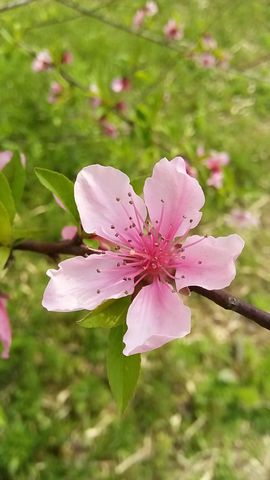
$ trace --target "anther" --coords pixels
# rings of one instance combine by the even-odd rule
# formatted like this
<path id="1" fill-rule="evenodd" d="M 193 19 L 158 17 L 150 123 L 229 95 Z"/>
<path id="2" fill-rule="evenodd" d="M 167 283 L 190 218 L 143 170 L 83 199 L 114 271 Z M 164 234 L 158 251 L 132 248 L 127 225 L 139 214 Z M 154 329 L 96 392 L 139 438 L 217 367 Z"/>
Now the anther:
<path id="1" fill-rule="evenodd" d="M 165 203 L 163 199 L 161 199 L 161 203 L 165 204 L 163 203 Z"/>
<path id="2" fill-rule="evenodd" d="M 184 279 L 186 277 L 183 275 L 181 275 L 181 278 Z"/>
<path id="3" fill-rule="evenodd" d="M 129 219 L 130 220 L 134 219 L 130 216 Z"/>
<path id="4" fill-rule="evenodd" d="M 198 264 L 202 264 L 202 261 L 198 261 Z"/>
<path id="5" fill-rule="evenodd" d="M 120 267 L 120 262 L 118 262 L 117 265 L 117 267 Z"/>
<path id="6" fill-rule="evenodd" d="M 131 243 L 133 241 L 130 239 L 128 239 L 128 243 Z"/>
<path id="7" fill-rule="evenodd" d="M 129 292 L 127 290 L 124 292 L 126 296 L 127 295 L 128 295 Z"/>
<path id="8" fill-rule="evenodd" d="M 126 281 L 127 281 L 127 277 L 123 277 L 123 280 Z"/>
<path id="9" fill-rule="evenodd" d="M 112 229 L 115 229 L 115 226 L 113 225 L 112 224 L 110 228 Z"/>
<path id="10" fill-rule="evenodd" d="M 192 223 L 193 221 L 193 219 L 190 219 L 189 222 Z"/>
<path id="11" fill-rule="evenodd" d="M 119 235 L 119 233 L 117 233 L 116 232 L 115 237 L 118 237 Z"/>
<path id="12" fill-rule="evenodd" d="M 98 294 L 100 294 L 100 290 L 98 288 L 97 293 Z"/>
<path id="13" fill-rule="evenodd" d="M 116 197 L 116 201 L 119 202 L 120 200 L 120 198 L 118 197 Z"/>
<path id="14" fill-rule="evenodd" d="M 183 255 L 182 257 L 181 255 L 181 259 L 183 259 L 183 260 L 187 257 Z"/>
<path id="15" fill-rule="evenodd" d="M 131 199 L 129 202 L 130 205 L 133 205 L 133 201 Z"/>
<path id="16" fill-rule="evenodd" d="M 133 195 L 129 192 L 128 195 L 130 197 Z"/>
<path id="17" fill-rule="evenodd" d="M 96 272 L 99 273 L 100 273 L 100 271 L 97 267 Z"/>

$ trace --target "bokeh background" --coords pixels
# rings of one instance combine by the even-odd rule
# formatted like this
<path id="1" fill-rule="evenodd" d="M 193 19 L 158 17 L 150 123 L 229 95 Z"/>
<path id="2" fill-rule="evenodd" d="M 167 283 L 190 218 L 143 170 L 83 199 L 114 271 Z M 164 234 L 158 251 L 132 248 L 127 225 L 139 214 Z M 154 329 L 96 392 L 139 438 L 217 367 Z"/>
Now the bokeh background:
<path id="1" fill-rule="evenodd" d="M 238 275 L 230 288 L 232 292 L 266 310 L 270 308 L 269 276 L 270 240 L 269 192 L 270 134 L 270 10 L 268 0 L 193 0 L 187 1 L 157 0 L 157 13 L 144 15 L 142 25 L 134 25 L 134 15 L 145 7 L 144 1 L 67 0 L 55 1 L 37 0 L 19 8 L 6 9 L 9 0 L 0 0 L 0 151 L 19 149 L 27 156 L 27 185 L 17 224 L 25 229 L 40 228 L 36 238 L 57 240 L 70 219 L 38 181 L 33 169 L 38 166 L 57 170 L 74 179 L 82 166 L 94 163 L 119 167 L 133 178 L 150 176 L 153 164 L 163 156 L 183 155 L 195 170 L 207 196 L 203 219 L 198 231 L 215 235 L 237 232 L 246 240 L 246 247 L 238 262 Z M 9 309 L 14 339 L 9 361 L 0 362 L 0 480 L 95 480 L 120 478 L 162 480 L 268 480 L 270 476 L 270 366 L 269 333 L 243 318 L 193 294 L 189 300 L 193 315 L 193 332 L 182 341 L 172 343 L 143 357 L 143 368 L 135 398 L 123 418 L 118 416 L 107 382 L 105 364 L 108 332 L 104 330 L 85 330 L 76 324 L 80 314 L 49 314 L 42 309 L 41 300 L 46 281 L 45 271 L 53 263 L 35 254 L 16 252 L 14 260 L 0 276 L 1 289 L 10 295 Z M 226 152 L 231 161 L 221 169 L 224 176 L 220 189 L 208 185 L 211 172 L 205 162 L 213 152 Z M 42 50 L 48 50 L 55 65 L 45 71 L 33 72 L 33 61 Z M 171 18 L 177 23 L 175 38 L 166 37 L 164 27 Z M 129 79 L 122 92 L 114 92 L 111 84 L 114 78 Z M 72 54 L 67 62 L 63 61 L 63 51 Z M 54 90 L 52 81 L 61 86 Z"/>

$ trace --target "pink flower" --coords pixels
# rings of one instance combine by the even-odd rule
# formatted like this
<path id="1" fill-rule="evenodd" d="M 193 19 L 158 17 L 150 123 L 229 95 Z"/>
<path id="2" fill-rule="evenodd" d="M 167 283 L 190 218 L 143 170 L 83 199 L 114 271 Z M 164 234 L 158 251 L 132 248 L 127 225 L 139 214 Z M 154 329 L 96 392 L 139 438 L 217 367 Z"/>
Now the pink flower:
<path id="1" fill-rule="evenodd" d="M 0 296 L 0 342 L 2 343 L 3 347 L 2 353 L 1 356 L 4 360 L 9 358 L 9 352 L 11 344 L 12 337 L 11 326 L 10 328 L 9 318 L 7 310 L 7 298 L 3 296 Z"/>
<path id="2" fill-rule="evenodd" d="M 32 63 L 32 69 L 35 73 L 36 72 L 46 71 L 53 67 L 53 62 L 50 54 L 47 50 L 43 50 L 36 55 L 36 57 Z"/>
<path id="3" fill-rule="evenodd" d="M 155 165 L 152 176 L 146 180 L 144 188 L 144 201 L 135 193 L 127 176 L 116 168 L 93 165 L 84 168 L 79 172 L 75 184 L 75 198 L 84 230 L 88 233 L 94 233 L 111 243 L 111 250 L 88 250 L 94 253 L 86 257 L 75 257 L 61 262 L 58 270 L 47 271 L 50 280 L 43 297 L 43 306 L 52 311 L 75 311 L 84 309 L 93 310 L 107 299 L 117 299 L 136 293 L 127 313 L 127 331 L 124 337 L 125 348 L 124 355 L 130 355 L 155 349 L 176 338 L 181 338 L 190 332 L 190 309 L 184 305 L 178 292 L 186 287 L 197 285 L 209 289 L 218 289 L 228 286 L 235 276 L 235 261 L 242 250 L 244 242 L 238 235 L 217 238 L 194 235 L 187 238 L 189 231 L 198 225 L 202 215 L 200 211 L 204 203 L 204 194 L 198 182 L 186 173 L 185 161 L 179 156 L 170 161 L 164 158 Z"/>
<path id="4" fill-rule="evenodd" d="M 222 171 L 213 171 L 207 181 L 207 185 L 210 186 L 215 187 L 213 188 L 220 189 L 223 185 L 224 175 Z"/>
<path id="5" fill-rule="evenodd" d="M 190 162 L 185 161 L 185 165 L 187 174 L 191 176 L 196 178 L 197 176 L 197 172 L 196 168 L 192 167 L 189 163 Z"/>
<path id="6" fill-rule="evenodd" d="M 74 60 L 73 55 L 71 51 L 65 51 L 62 53 L 61 62 L 63 64 L 71 64 L 73 61 Z"/>
<path id="7" fill-rule="evenodd" d="M 203 145 L 198 145 L 198 146 L 196 150 L 196 155 L 199 157 L 203 157 L 205 154 L 205 149 Z"/>
<path id="8" fill-rule="evenodd" d="M 217 48 L 217 43 L 214 37 L 210 34 L 206 33 L 202 38 L 202 45 L 204 49 L 207 49 L 212 50 Z"/>
<path id="9" fill-rule="evenodd" d="M 213 151 L 209 157 L 204 161 L 205 165 L 213 172 L 218 172 L 222 169 L 221 168 L 225 166 L 230 162 L 230 158 L 227 152 L 217 152 Z"/>
<path id="10" fill-rule="evenodd" d="M 110 122 L 105 118 L 101 118 L 103 119 L 100 119 L 100 124 L 103 134 L 114 139 L 116 139 L 118 136 L 118 131 L 116 126 Z"/>
<path id="11" fill-rule="evenodd" d="M 145 6 L 144 9 L 146 13 L 147 16 L 153 16 L 157 14 L 158 12 L 158 5 L 153 1 L 148 1 Z"/>
<path id="12" fill-rule="evenodd" d="M 9 151 L 3 151 L 1 152 L 0 153 L 0 170 L 1 170 L 8 164 L 11 159 L 13 155 L 13 152 Z"/>
<path id="13" fill-rule="evenodd" d="M 63 240 L 72 240 L 75 236 L 77 233 L 77 227 L 75 226 L 64 226 L 61 232 L 61 236 Z"/>
<path id="14" fill-rule="evenodd" d="M 54 102 L 55 104 L 63 92 L 63 86 L 59 83 L 54 81 L 54 82 L 51 83 L 50 88 L 49 94 L 47 99 L 49 103 L 53 104 Z"/>
<path id="15" fill-rule="evenodd" d="M 9 151 L 4 151 L 0 152 L 0 171 L 7 165 L 12 158 L 13 156 L 13 152 Z M 23 167 L 26 167 L 26 156 L 22 153 L 20 153 L 20 157 L 21 163 Z"/>
<path id="16" fill-rule="evenodd" d="M 216 63 L 216 57 L 210 53 L 206 52 L 204 53 L 199 54 L 196 56 L 196 60 L 199 65 L 205 68 L 211 68 L 215 67 Z"/>
<path id="17" fill-rule="evenodd" d="M 230 213 L 226 220 L 226 223 L 231 226 L 241 228 L 249 228 L 259 226 L 259 218 L 249 211 L 242 209 L 238 208 L 234 208 Z"/>
<path id="18" fill-rule="evenodd" d="M 114 79 L 113 79 L 111 83 L 111 88 L 113 92 L 118 93 L 129 90 L 131 87 L 131 83 L 129 79 L 125 77 L 118 77 Z"/>
<path id="19" fill-rule="evenodd" d="M 182 27 L 178 26 L 175 20 L 171 19 L 170 19 L 165 26 L 163 32 L 164 30 L 165 37 L 169 40 L 180 40 L 183 36 L 183 31 Z"/>
<path id="20" fill-rule="evenodd" d="M 132 21 L 134 29 L 137 30 L 141 27 L 145 19 L 145 17 L 150 17 L 156 15 L 158 12 L 158 5 L 153 1 L 148 1 L 145 6 L 136 11 Z"/>

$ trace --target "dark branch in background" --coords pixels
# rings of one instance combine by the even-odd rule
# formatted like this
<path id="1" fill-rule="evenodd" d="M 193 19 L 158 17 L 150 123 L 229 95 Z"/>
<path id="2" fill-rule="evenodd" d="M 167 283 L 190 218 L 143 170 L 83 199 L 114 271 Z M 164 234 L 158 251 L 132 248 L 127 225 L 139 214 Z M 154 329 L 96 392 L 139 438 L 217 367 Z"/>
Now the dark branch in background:
<path id="1" fill-rule="evenodd" d="M 12 2 L 3 6 L 4 7 L 0 7 L 0 13 L 1 13 L 12 10 L 13 9 L 25 6 L 37 1 L 38 0 L 19 0 Z"/>
<path id="2" fill-rule="evenodd" d="M 247 318 L 253 321 L 264 328 L 270 331 L 270 314 L 244 301 L 243 301 L 224 290 L 212 290 L 210 291 L 203 288 L 194 286 L 189 289 L 200 295 L 207 298 L 225 309 L 234 311 Z M 56 242 L 44 242 L 29 240 L 24 240 L 13 247 L 13 250 L 20 250 L 33 252 L 46 255 L 53 257 L 63 254 L 68 255 L 83 256 L 91 254 L 91 250 L 86 245 L 82 244 L 79 237 L 75 237 L 73 240 L 69 240 Z"/>

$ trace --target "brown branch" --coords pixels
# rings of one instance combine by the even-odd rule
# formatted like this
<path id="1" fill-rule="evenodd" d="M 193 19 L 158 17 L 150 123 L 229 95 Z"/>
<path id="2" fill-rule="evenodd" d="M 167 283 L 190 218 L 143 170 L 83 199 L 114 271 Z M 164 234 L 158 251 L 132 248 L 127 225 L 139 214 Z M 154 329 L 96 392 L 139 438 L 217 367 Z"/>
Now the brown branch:
<path id="1" fill-rule="evenodd" d="M 270 314 L 232 295 L 228 292 L 224 290 L 207 290 L 201 287 L 194 286 L 189 288 L 198 294 L 207 298 L 215 303 L 225 309 L 234 311 L 247 318 L 253 321 L 265 329 L 270 330 Z M 72 240 L 68 240 L 55 242 L 43 242 L 31 240 L 24 240 L 13 247 L 13 250 L 18 250 L 29 251 L 50 256 L 53 257 L 59 254 L 84 256 L 91 254 L 91 249 L 84 245 L 78 237 L 76 237 Z"/>

